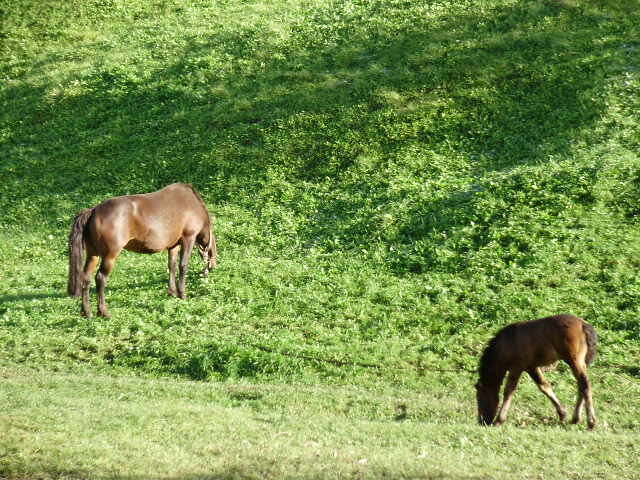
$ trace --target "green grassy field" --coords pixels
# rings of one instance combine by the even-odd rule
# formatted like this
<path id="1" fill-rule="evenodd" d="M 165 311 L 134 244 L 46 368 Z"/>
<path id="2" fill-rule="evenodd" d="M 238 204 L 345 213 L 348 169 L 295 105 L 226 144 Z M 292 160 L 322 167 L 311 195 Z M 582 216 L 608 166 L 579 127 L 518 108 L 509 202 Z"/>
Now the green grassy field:
<path id="1" fill-rule="evenodd" d="M 532 385 L 524 384 L 514 408 L 514 424 L 501 428 L 480 428 L 473 423 L 473 405 L 463 399 L 472 395 L 471 383 L 442 377 L 443 384 L 421 390 L 392 387 L 364 388 L 353 385 L 328 388 L 322 385 L 227 382 L 197 382 L 112 376 L 46 374 L 2 369 L 3 406 L 10 411 L 9 423 L 1 416 L 4 432 L 2 466 L 7 477 L 127 479 L 168 478 L 192 479 L 245 478 L 407 478 L 436 479 L 533 478 L 574 479 L 597 478 L 636 478 L 640 448 L 633 430 L 637 425 L 618 423 L 622 409 L 637 409 L 638 384 L 614 375 L 599 375 L 600 390 L 626 392 L 623 396 L 600 410 L 606 426 L 591 434 L 582 427 L 560 428 L 550 416 L 551 410 Z M 531 411 L 536 409 L 550 415 L 539 416 Z M 406 406 L 406 416 L 399 415 L 401 406 Z"/>
<path id="2" fill-rule="evenodd" d="M 640 156 L 640 6 L 637 1 L 318 1 L 228 1 L 20 0 L 0 4 L 0 406 L 0 477 L 17 478 L 576 478 L 637 478 L 640 370 Z M 166 255 L 121 254 L 109 281 L 107 299 L 113 318 L 82 319 L 78 301 L 66 297 L 67 237 L 75 213 L 112 196 L 153 191 L 176 180 L 194 184 L 215 216 L 220 266 L 205 280 L 198 274 L 203 265 L 194 255 L 186 302 L 166 296 Z M 594 325 L 600 334 L 599 355 L 591 372 L 600 424 L 596 432 L 557 426 L 551 405 L 524 379 L 506 429 L 483 429 L 475 425 L 474 372 L 483 345 L 503 324 L 563 312 L 578 314 Z M 563 402 L 572 403 L 576 388 L 567 369 L 549 374 Z M 408 418 L 397 418 L 404 404 Z"/>

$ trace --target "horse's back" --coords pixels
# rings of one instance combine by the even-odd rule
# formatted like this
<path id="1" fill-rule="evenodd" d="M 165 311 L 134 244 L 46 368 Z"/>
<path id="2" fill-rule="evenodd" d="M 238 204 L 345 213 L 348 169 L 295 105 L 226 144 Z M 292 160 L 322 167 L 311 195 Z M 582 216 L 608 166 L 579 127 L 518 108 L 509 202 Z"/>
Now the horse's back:
<path id="1" fill-rule="evenodd" d="M 130 223 L 131 213 L 133 208 L 128 196 L 108 198 L 93 208 L 93 213 L 88 226 L 89 237 L 91 240 L 88 244 L 91 253 L 101 256 L 107 255 L 111 252 L 118 251 L 128 241 L 130 234 Z"/>
<path id="2" fill-rule="evenodd" d="M 201 198 L 191 186 L 181 183 L 174 183 L 158 191 L 150 193 L 130 196 L 136 199 L 145 210 L 151 213 L 156 214 L 163 212 L 170 214 L 190 215 L 200 218 L 208 217 L 208 213 Z"/>
<path id="3" fill-rule="evenodd" d="M 189 185 L 176 183 L 152 193 L 128 195 L 107 199 L 95 207 L 92 233 L 98 244 L 98 250 L 105 251 L 126 249 L 140 253 L 155 253 L 175 246 L 183 236 L 195 235 L 209 223 L 208 213 L 201 200 Z"/>
<path id="4" fill-rule="evenodd" d="M 583 319 L 574 315 L 566 314 L 561 314 L 513 324 L 517 330 L 527 335 L 534 335 L 549 338 L 561 338 L 569 335 L 573 335 L 576 332 L 582 331 L 582 325 L 585 323 Z"/>
<path id="5" fill-rule="evenodd" d="M 579 365 L 588 365 L 592 363 L 596 353 L 597 335 L 594 328 L 582 318 L 573 315 L 563 314 L 537 320 L 544 329 L 543 333 L 548 345 L 546 348 L 551 350 L 552 348 L 558 360 L 562 360 L 572 366 Z"/>
<path id="6" fill-rule="evenodd" d="M 559 360 L 566 360 L 573 356 L 575 352 L 581 350 L 586 341 L 583 332 L 583 326 L 586 322 L 580 318 L 572 315 L 563 314 L 529 321 L 520 322 L 509 325 L 500 331 L 497 336 L 499 338 L 504 357 L 509 362 L 523 369 L 549 365 Z"/>

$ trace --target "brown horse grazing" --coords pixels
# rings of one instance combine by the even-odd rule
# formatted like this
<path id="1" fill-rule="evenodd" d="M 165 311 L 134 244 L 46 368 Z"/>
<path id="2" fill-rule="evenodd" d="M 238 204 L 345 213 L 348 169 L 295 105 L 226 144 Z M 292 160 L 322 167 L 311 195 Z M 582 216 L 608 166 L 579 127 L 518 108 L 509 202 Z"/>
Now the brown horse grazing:
<path id="1" fill-rule="evenodd" d="M 590 384 L 587 374 L 587 366 L 591 364 L 596 354 L 597 336 L 595 329 L 579 317 L 571 315 L 557 315 L 536 320 L 511 324 L 499 331 L 489 343 L 482 355 L 479 367 L 479 380 L 476 385 L 479 419 L 480 425 L 500 425 L 506 421 L 507 413 L 521 374 L 526 371 L 540 389 L 551 401 L 555 407 L 561 421 L 566 419 L 566 410 L 559 402 L 550 385 L 543 376 L 540 368 L 562 360 L 570 366 L 578 384 L 578 398 L 571 423 L 579 423 L 581 419 L 581 409 L 585 402 L 588 415 L 588 428 L 593 429 L 596 423 Z M 499 390 L 502 382 L 508 371 L 502 406 L 498 412 Z"/>
<path id="2" fill-rule="evenodd" d="M 177 287 L 177 296 L 186 299 L 185 284 L 192 247 L 197 244 L 200 254 L 206 264 L 203 274 L 207 275 L 210 269 L 216 266 L 217 260 L 216 238 L 213 234 L 211 218 L 202 199 L 192 186 L 177 182 L 154 193 L 122 196 L 108 199 L 93 208 L 84 210 L 76 215 L 69 237 L 69 263 L 68 294 L 77 298 L 82 292 L 82 314 L 87 317 L 91 316 L 89 293 L 91 277 L 101 257 L 102 260 L 96 278 L 97 293 L 99 298 L 98 316 L 109 317 L 105 299 L 105 290 L 108 276 L 113 268 L 115 260 L 123 248 L 138 253 L 155 253 L 168 249 L 169 280 L 168 293 L 176 296 L 176 266 L 179 246 L 180 252 L 179 280 Z M 83 266 L 83 253 L 86 249 L 86 259 Z"/>

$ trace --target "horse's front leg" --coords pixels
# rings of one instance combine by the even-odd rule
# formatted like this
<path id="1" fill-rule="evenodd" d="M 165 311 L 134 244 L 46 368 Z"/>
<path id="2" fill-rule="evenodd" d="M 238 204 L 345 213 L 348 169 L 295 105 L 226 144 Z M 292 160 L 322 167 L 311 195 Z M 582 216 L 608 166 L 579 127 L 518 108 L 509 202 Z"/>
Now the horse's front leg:
<path id="1" fill-rule="evenodd" d="M 175 296 L 177 291 L 176 288 L 176 269 L 179 250 L 179 245 L 176 246 L 168 250 L 168 266 L 169 272 L 168 291 L 168 295 Z"/>
<path id="2" fill-rule="evenodd" d="M 98 272 L 96 276 L 96 283 L 99 303 L 98 306 L 98 315 L 105 318 L 110 318 L 105 299 L 105 291 L 109 273 L 111 272 L 115 263 L 115 256 L 110 256 L 108 257 L 104 257 L 102 261 Z"/>
<path id="3" fill-rule="evenodd" d="M 497 417 L 494 422 L 494 425 L 498 426 L 502 424 L 506 421 L 509 408 L 518 383 L 520 377 L 522 372 L 518 371 L 519 372 L 509 372 L 505 386 L 504 391 L 504 397 L 502 405 L 500 409 Z"/>
<path id="4" fill-rule="evenodd" d="M 538 387 L 541 392 L 548 397 L 553 404 L 556 410 L 558 415 L 561 422 L 564 422 L 566 418 L 566 409 L 562 405 L 555 394 L 550 384 L 544 377 L 539 367 L 528 370 L 527 371 Z"/>
<path id="5" fill-rule="evenodd" d="M 180 277 L 178 283 L 178 297 L 182 299 L 186 299 L 186 279 L 188 271 L 188 266 L 190 258 L 195 241 L 195 235 L 190 237 L 183 237 L 181 250 L 180 253 Z"/>

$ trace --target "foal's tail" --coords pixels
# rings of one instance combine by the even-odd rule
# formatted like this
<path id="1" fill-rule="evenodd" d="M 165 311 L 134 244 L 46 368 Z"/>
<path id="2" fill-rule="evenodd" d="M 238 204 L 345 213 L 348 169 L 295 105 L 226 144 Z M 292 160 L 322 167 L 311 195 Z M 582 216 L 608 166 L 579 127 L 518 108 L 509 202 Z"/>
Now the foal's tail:
<path id="1" fill-rule="evenodd" d="M 82 286 L 80 280 L 83 267 L 83 255 L 85 248 L 84 231 L 88 221 L 93 212 L 93 209 L 85 209 L 76 215 L 69 237 L 68 243 L 69 247 L 69 260 L 68 287 L 67 291 L 70 296 L 77 297 L 81 294 L 81 290 Z"/>
<path id="2" fill-rule="evenodd" d="M 598 337 L 596 332 L 593 326 L 586 322 L 583 322 L 583 331 L 585 335 L 587 344 L 587 352 L 585 360 L 586 364 L 589 365 L 593 362 L 596 355 Z"/>

